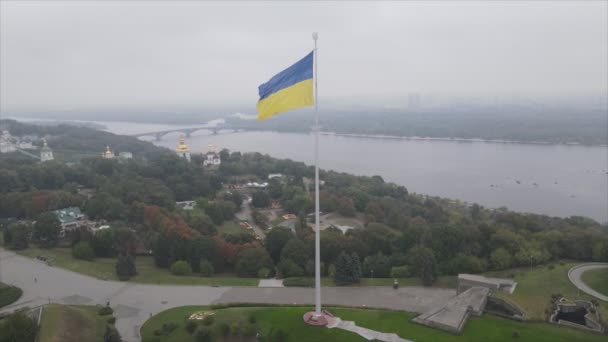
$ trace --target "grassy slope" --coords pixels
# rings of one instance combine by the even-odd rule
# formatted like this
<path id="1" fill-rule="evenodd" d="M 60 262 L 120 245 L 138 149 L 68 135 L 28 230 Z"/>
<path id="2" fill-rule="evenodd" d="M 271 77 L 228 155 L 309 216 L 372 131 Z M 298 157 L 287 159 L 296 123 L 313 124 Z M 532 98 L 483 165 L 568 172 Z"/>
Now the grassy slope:
<path id="1" fill-rule="evenodd" d="M 106 321 L 112 316 L 101 316 L 97 315 L 98 308 L 94 306 L 74 306 L 50 304 L 44 307 L 41 320 L 39 337 L 38 342 L 79 342 L 83 341 L 92 342 L 102 342 L 105 331 Z"/>
<path id="2" fill-rule="evenodd" d="M 526 312 L 526 319 L 535 320 L 544 320 L 545 315 L 544 312 L 548 305 L 552 294 L 560 294 L 570 299 L 591 299 L 593 298 L 579 291 L 569 280 L 567 274 L 569 269 L 579 263 L 571 263 L 567 262 L 562 265 L 559 263 L 551 264 L 555 267 L 551 270 L 547 265 L 528 268 L 521 268 L 498 272 L 490 272 L 486 275 L 493 276 L 501 276 L 508 277 L 515 274 L 515 279 L 518 283 L 515 292 L 511 295 L 501 292 L 495 292 L 496 296 L 510 300 L 516 304 Z M 608 303 L 602 303 L 599 309 L 604 317 L 608 317 Z"/>
<path id="3" fill-rule="evenodd" d="M 469 341 L 473 342 L 492 341 L 512 341 L 512 332 L 518 332 L 520 336 L 519 341 L 528 341 L 532 342 L 541 341 L 565 342 L 576 341 L 605 341 L 605 337 L 568 328 L 542 323 L 521 323 L 487 315 L 480 318 L 474 318 L 469 321 L 462 336 L 457 336 L 409 322 L 416 315 L 403 312 L 340 308 L 329 308 L 332 313 L 346 320 L 354 320 L 360 326 L 385 332 L 393 332 L 404 338 L 416 341 Z M 366 341 L 355 334 L 337 329 L 322 329 L 308 326 L 302 322 L 302 315 L 310 308 L 302 307 L 266 307 L 262 308 L 230 308 L 216 311 L 216 322 L 240 319 L 246 320 L 251 312 L 256 317 L 258 326 L 264 334 L 272 327 L 283 329 L 288 332 L 290 341 L 349 341 Z M 154 316 L 144 324 L 141 331 L 144 342 L 153 337 L 153 331 L 166 322 L 175 322 L 180 326 L 169 335 L 159 340 L 169 342 L 188 341 L 189 337 L 184 328 L 184 318 L 194 311 L 203 310 L 204 307 L 189 306 L 171 309 Z"/>
<path id="4" fill-rule="evenodd" d="M 259 280 L 250 278 L 225 277 L 219 276 L 215 277 L 183 276 L 177 276 L 173 275 L 166 269 L 157 268 L 152 257 L 139 256 L 136 259 L 137 276 L 131 279 L 132 282 L 163 284 L 206 285 L 231 286 L 257 286 Z M 115 267 L 116 259 L 112 258 L 98 258 L 93 261 L 89 261 L 74 259 L 71 254 L 71 250 L 66 248 L 43 249 L 37 248 L 30 248 L 18 252 L 19 254 L 30 257 L 34 257 L 40 255 L 52 258 L 52 262 L 53 266 L 61 267 L 76 272 L 102 279 L 118 280 L 115 274 Z"/>
<path id="5" fill-rule="evenodd" d="M 589 286 L 595 290 L 605 295 L 608 295 L 608 268 L 604 268 L 602 269 L 598 269 L 587 271 L 582 274 L 582 280 Z"/>
<path id="6" fill-rule="evenodd" d="M 18 300 L 21 296 L 23 292 L 20 288 L 14 286 L 10 286 L 2 283 L 0 283 L 0 308 L 11 304 Z"/>

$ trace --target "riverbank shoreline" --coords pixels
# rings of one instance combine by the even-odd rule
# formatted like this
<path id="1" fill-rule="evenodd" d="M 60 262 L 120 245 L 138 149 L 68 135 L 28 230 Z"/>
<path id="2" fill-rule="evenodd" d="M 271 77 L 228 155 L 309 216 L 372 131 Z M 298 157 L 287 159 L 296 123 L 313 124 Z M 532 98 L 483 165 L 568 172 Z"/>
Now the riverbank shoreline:
<path id="1" fill-rule="evenodd" d="M 608 144 L 594 144 L 572 143 L 559 143 L 539 141 L 527 141 L 507 140 L 493 139 L 471 138 L 440 137 L 401 136 L 392 135 L 372 134 L 342 133 L 339 133 L 328 131 L 321 131 L 320 135 L 362 138 L 383 139 L 403 140 L 426 141 L 437 141 L 460 142 L 467 142 L 474 143 L 472 142 L 491 143 L 513 144 L 528 145 L 546 145 L 569 146 L 600 147 L 608 147 Z M 285 133 L 287 132 L 275 131 L 278 133 Z"/>
<path id="2" fill-rule="evenodd" d="M 527 141 L 515 140 L 493 139 L 450 137 L 409 136 L 383 134 L 344 133 L 332 131 L 320 131 L 321 135 L 345 137 L 380 139 L 423 141 L 441 141 L 452 142 L 475 143 L 492 143 L 507 144 L 530 145 L 580 146 L 589 147 L 608 147 L 608 144 L 588 144 L 577 142 L 572 142 L 560 143 L 544 141 Z M 31 123 L 55 122 L 58 124 L 69 124 L 72 122 L 77 125 L 81 125 L 84 123 L 89 123 L 99 126 L 92 128 L 109 131 L 116 134 L 121 134 L 113 131 L 102 121 L 80 120 L 65 120 L 43 119 L 23 117 L 8 117 L 8 119 Z M 142 124 L 160 126 L 166 126 L 178 128 L 186 128 L 190 126 L 196 126 L 212 124 L 216 124 L 218 120 L 224 120 L 220 118 L 201 123 L 183 124 L 161 123 L 155 122 L 149 123 L 125 121 L 115 121 L 105 122 L 116 124 L 123 122 L 126 124 Z M 311 132 L 299 131 L 258 130 L 258 129 L 239 128 L 235 128 L 240 132 L 269 132 L 280 133 L 303 134 L 308 134 Z M 228 128 L 230 131 L 234 128 Z"/>

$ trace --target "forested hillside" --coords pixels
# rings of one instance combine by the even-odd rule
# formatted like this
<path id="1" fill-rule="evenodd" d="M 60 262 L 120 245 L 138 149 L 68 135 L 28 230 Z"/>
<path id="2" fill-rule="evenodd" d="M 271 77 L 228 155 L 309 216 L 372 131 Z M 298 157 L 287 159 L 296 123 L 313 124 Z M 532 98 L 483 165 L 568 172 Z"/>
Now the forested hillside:
<path id="1" fill-rule="evenodd" d="M 133 137 L 118 135 L 90 128 L 62 124 L 54 126 L 50 125 L 37 125 L 27 124 L 11 120 L 0 120 L 0 130 L 7 130 L 14 136 L 33 135 L 39 138 L 46 137 L 49 146 L 54 152 L 56 159 L 67 161 L 76 161 L 83 157 L 100 155 L 105 150 L 106 146 L 110 146 L 116 153 L 125 151 L 132 152 L 135 157 L 142 158 L 154 154 L 171 152 L 166 149 L 154 145 L 150 143 L 139 140 Z M 5 159 L 15 158 L 24 159 L 20 155 L 14 154 L 1 154 L 0 158 Z M 35 143 L 41 146 L 41 140 Z"/>
<path id="2" fill-rule="evenodd" d="M 305 187 L 301 177 L 312 177 L 313 169 L 303 163 L 276 159 L 257 153 L 221 152 L 222 163 L 218 170 L 202 168 L 200 156 L 194 156 L 191 164 L 171 153 L 164 153 L 144 141 L 131 145 L 130 138 L 116 137 L 128 150 L 140 145 L 150 153 L 146 160 L 133 159 L 126 162 L 92 157 L 70 166 L 57 161 L 38 163 L 22 160 L 0 163 L 0 216 L 4 218 L 35 219 L 46 211 L 77 205 L 92 219 L 102 219 L 135 228 L 137 238 L 153 251 L 157 266 L 168 267 L 181 259 L 198 271 L 201 258 L 212 263 L 215 271 L 234 270 L 242 276 L 257 276 L 262 268 L 273 274 L 275 265 L 284 276 L 311 275 L 313 255 L 313 232 L 305 216 L 313 210 L 312 195 Z M 333 172 L 320 172 L 325 183 L 321 192 L 321 211 L 362 221 L 364 227 L 350 230 L 345 234 L 331 227 L 321 233 L 324 274 L 336 275 L 341 264 L 360 264 L 359 275 L 380 277 L 417 275 L 426 276 L 429 284 L 439 275 L 504 269 L 516 266 L 530 266 L 561 259 L 608 261 L 608 231 L 593 220 L 582 217 L 559 218 L 500 210 L 492 210 L 447 199 L 410 194 L 405 187 L 385 182 L 380 176 L 362 177 Z M 268 189 L 253 191 L 253 206 L 266 207 L 272 201 L 281 203 L 284 210 L 299 216 L 294 231 L 278 227 L 269 231 L 265 243 L 256 242 L 249 236 L 218 234 L 218 227 L 234 218 L 245 198 L 230 188 L 245 180 L 265 181 L 269 173 L 285 174 L 284 180 L 271 179 Z M 57 127 L 43 133 L 24 126 L 23 132 L 61 136 L 70 135 L 76 146 L 86 146 L 90 130 L 81 128 Z M 190 211 L 176 208 L 175 201 L 196 200 L 197 207 Z M 102 133 L 98 140 L 114 145 L 113 137 Z M 90 199 L 78 189 L 90 189 Z M 101 254 L 114 253 L 107 250 Z"/>

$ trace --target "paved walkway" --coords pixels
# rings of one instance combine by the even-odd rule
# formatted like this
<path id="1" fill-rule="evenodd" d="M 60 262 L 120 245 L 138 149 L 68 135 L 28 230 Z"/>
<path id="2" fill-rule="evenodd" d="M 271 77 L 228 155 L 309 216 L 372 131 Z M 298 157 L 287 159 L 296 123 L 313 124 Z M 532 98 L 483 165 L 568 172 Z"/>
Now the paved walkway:
<path id="1" fill-rule="evenodd" d="M 247 199 L 244 199 L 240 211 L 236 213 L 235 217 L 236 216 L 238 220 L 245 220 L 249 222 L 253 229 L 255 234 L 263 241 L 265 237 L 265 232 L 259 227 L 256 224 L 252 217 L 252 213 L 251 206 Z"/>
<path id="2" fill-rule="evenodd" d="M 351 321 L 344 321 L 339 318 L 335 318 L 334 322 L 329 325 L 328 324 L 328 328 L 337 328 L 353 332 L 368 340 L 374 340 L 386 342 L 413 342 L 413 341 L 401 338 L 397 334 L 393 333 L 385 333 L 369 329 L 363 327 L 357 326 L 355 322 Z"/>
<path id="3" fill-rule="evenodd" d="M 125 341 L 139 341 L 139 328 L 151 316 L 170 308 L 187 305 L 207 305 L 219 303 L 248 303 L 299 304 L 308 305 L 314 303 L 314 289 L 308 288 L 215 287 L 203 286 L 154 285 L 101 280 L 59 268 L 48 266 L 44 263 L 0 249 L 0 281 L 20 287 L 23 291 L 23 296 L 15 303 L 0 310 L 4 312 L 27 306 L 32 307 L 49 303 L 103 305 L 109 302 L 114 309 L 117 318 L 116 326 Z M 422 313 L 445 302 L 456 295 L 456 290 L 416 287 L 405 287 L 395 290 L 389 287 L 361 287 L 331 288 L 322 288 L 322 300 L 325 305 L 338 305 L 385 308 Z"/>
<path id="4" fill-rule="evenodd" d="M 608 263 L 590 263 L 586 264 L 583 264 L 572 267 L 568 272 L 568 277 L 571 282 L 579 289 L 584 292 L 598 299 L 608 302 L 608 296 L 607 296 L 596 291 L 584 283 L 581 278 L 582 274 L 586 271 L 603 268 L 608 268 Z"/>

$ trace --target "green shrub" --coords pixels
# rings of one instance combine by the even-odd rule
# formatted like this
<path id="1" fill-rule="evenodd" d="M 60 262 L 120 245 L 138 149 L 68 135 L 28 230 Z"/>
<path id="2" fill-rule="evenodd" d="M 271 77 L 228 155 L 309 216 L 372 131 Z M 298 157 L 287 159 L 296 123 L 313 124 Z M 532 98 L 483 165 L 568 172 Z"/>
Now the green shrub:
<path id="1" fill-rule="evenodd" d="M 314 287 L 314 279 L 312 278 L 296 277 L 292 277 L 294 278 L 287 278 L 283 280 L 283 285 L 286 287 Z"/>
<path id="2" fill-rule="evenodd" d="M 146 338 L 141 341 L 143 342 L 161 342 L 161 339 L 158 337 L 149 337 L 151 338 Z"/>
<path id="3" fill-rule="evenodd" d="M 257 277 L 259 270 L 263 268 L 266 268 L 272 271 L 274 267 L 273 261 L 268 253 L 264 248 L 258 247 L 248 248 L 242 251 L 238 254 L 235 269 L 239 277 Z"/>
<path id="4" fill-rule="evenodd" d="M 233 321 L 230 325 L 230 330 L 233 336 L 240 336 L 242 331 L 240 322 L 238 321 Z"/>
<path id="5" fill-rule="evenodd" d="M 168 334 L 175 330 L 177 328 L 177 324 L 173 322 L 169 322 L 167 323 L 163 323 L 161 329 L 164 334 Z"/>
<path id="6" fill-rule="evenodd" d="M 115 267 L 116 272 L 118 279 L 122 281 L 126 281 L 130 279 L 130 277 L 135 276 L 137 273 L 135 264 L 133 258 L 129 255 L 119 255 Z"/>
<path id="7" fill-rule="evenodd" d="M 187 320 L 185 327 L 186 331 L 190 334 L 193 334 L 198 326 L 197 322 L 196 322 L 193 320 Z"/>
<path id="8" fill-rule="evenodd" d="M 196 329 L 196 330 L 194 334 L 194 341 L 197 342 L 210 342 L 214 340 L 214 337 L 213 332 L 209 327 L 201 326 Z"/>
<path id="9" fill-rule="evenodd" d="M 248 324 L 244 326 L 243 331 L 242 333 L 244 337 L 252 337 L 256 336 L 257 332 L 256 326 L 252 324 Z"/>
<path id="10" fill-rule="evenodd" d="M 78 259 L 87 260 L 89 261 L 94 259 L 94 254 L 93 250 L 88 242 L 82 241 L 75 244 L 72 248 L 72 254 L 73 258 Z"/>
<path id="11" fill-rule="evenodd" d="M 120 335 L 115 327 L 111 325 L 106 325 L 106 328 L 103 339 L 104 342 L 121 342 L 122 340 L 120 336 Z"/>
<path id="12" fill-rule="evenodd" d="M 214 317 L 212 316 L 207 316 L 202 320 L 202 324 L 205 326 L 211 326 L 214 322 Z"/>
<path id="13" fill-rule="evenodd" d="M 38 330 L 37 322 L 22 312 L 17 312 L 2 318 L 0 322 L 0 341 L 21 342 L 33 342 L 35 341 Z"/>
<path id="14" fill-rule="evenodd" d="M 175 275 L 182 276 L 186 276 L 191 274 L 192 270 L 189 263 L 183 260 L 180 260 L 173 263 L 170 268 L 170 272 Z"/>
<path id="15" fill-rule="evenodd" d="M 304 270 L 298 265 L 295 262 L 290 259 L 283 259 L 277 266 L 278 269 L 280 273 L 283 277 L 300 277 L 304 275 Z"/>
<path id="16" fill-rule="evenodd" d="M 116 317 L 111 317 L 107 319 L 107 323 L 110 324 L 115 324 L 116 320 Z"/>
<path id="17" fill-rule="evenodd" d="M 227 323 L 223 322 L 224 323 L 220 323 L 217 327 L 217 331 L 220 336 L 225 337 L 229 336 L 230 334 L 230 327 Z"/>
<path id="18" fill-rule="evenodd" d="M 328 274 L 328 276 L 333 278 L 334 276 L 335 278 L 336 269 L 334 264 L 330 264 L 328 268 L 327 276 Z"/>
<path id="19" fill-rule="evenodd" d="M 113 313 L 113 309 L 112 308 L 108 306 L 103 306 L 105 307 L 101 307 L 98 311 L 98 315 L 102 316 L 109 315 Z"/>
<path id="20" fill-rule="evenodd" d="M 255 324 L 257 320 L 255 316 L 256 315 L 250 314 L 248 317 L 248 322 L 252 324 Z"/>
<path id="21" fill-rule="evenodd" d="M 410 276 L 410 274 L 408 266 L 395 266 L 391 268 L 391 274 L 390 274 L 392 278 L 405 278 Z"/>
<path id="22" fill-rule="evenodd" d="M 270 276 L 271 272 L 268 268 L 264 267 L 258 271 L 258 278 L 268 278 Z"/>
<path id="23" fill-rule="evenodd" d="M 200 265 L 200 272 L 201 276 L 206 277 L 211 277 L 214 273 L 214 268 L 212 264 L 209 261 L 205 260 L 201 260 Z"/>
<path id="24" fill-rule="evenodd" d="M 283 330 L 279 328 L 278 330 L 271 329 L 269 333 L 268 334 L 268 339 L 266 339 L 270 342 L 286 342 L 288 339 L 288 334 Z"/>

